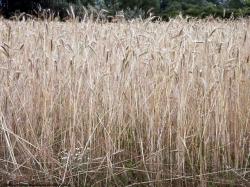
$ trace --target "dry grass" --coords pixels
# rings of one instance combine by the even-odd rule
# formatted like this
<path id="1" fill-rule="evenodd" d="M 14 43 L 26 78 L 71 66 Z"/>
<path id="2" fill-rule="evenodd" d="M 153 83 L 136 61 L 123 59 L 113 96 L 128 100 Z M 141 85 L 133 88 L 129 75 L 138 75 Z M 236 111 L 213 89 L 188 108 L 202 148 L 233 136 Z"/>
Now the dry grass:
<path id="1" fill-rule="evenodd" d="M 250 51 L 250 21 L 245 19 L 236 21 L 194 20 L 173 19 L 168 22 L 152 23 L 148 21 L 136 21 L 129 23 L 109 23 L 103 24 L 91 22 L 81 23 L 74 21 L 64 23 L 53 21 L 0 21 L 0 177 L 2 183 L 57 184 L 104 186 L 205 186 L 210 184 L 214 186 L 234 184 L 245 186 L 250 185 Z"/>

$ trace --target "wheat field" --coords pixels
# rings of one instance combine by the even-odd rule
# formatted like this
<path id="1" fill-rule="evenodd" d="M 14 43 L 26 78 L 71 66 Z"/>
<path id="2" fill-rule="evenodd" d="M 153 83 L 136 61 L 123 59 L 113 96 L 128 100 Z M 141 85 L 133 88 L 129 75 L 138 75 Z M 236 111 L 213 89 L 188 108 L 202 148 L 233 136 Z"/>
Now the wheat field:
<path id="1" fill-rule="evenodd" d="M 138 20 L 116 23 L 78 22 L 73 20 L 64 22 L 31 20 L 19 21 L 0 20 L 0 184 L 24 184 L 87 186 L 211 186 L 250 186 L 250 19 L 228 20 L 191 20 L 176 18 L 166 22 L 151 22 L 150 19 L 143 21 Z"/>

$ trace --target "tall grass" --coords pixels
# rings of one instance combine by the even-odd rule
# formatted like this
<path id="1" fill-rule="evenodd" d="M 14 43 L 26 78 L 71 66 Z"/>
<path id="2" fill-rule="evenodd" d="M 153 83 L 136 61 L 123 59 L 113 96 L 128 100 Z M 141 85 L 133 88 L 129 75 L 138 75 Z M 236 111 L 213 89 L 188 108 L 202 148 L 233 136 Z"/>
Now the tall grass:
<path id="1" fill-rule="evenodd" d="M 244 19 L 235 21 L 209 20 L 194 20 L 174 19 L 167 22 L 133 21 L 126 23 L 97 23 L 89 21 L 84 23 L 69 21 L 64 23 L 53 21 L 0 21 L 0 183 L 23 184 L 55 184 L 91 186 L 169 186 L 250 185 L 250 31 L 250 20 Z"/>

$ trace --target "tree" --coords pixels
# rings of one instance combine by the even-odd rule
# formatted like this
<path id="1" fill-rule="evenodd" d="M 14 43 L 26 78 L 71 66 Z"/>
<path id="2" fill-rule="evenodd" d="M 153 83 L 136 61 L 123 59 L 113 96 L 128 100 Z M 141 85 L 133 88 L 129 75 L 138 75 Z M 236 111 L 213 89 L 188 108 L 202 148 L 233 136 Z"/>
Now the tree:
<path id="1" fill-rule="evenodd" d="M 120 4 L 122 9 L 131 8 L 138 7 L 136 8 L 141 8 L 145 10 L 149 10 L 149 9 L 153 8 L 157 10 L 161 9 L 160 8 L 160 0 L 120 0 Z"/>
<path id="2" fill-rule="evenodd" d="M 247 6 L 249 6 L 250 8 L 250 0 L 245 0 L 246 7 Z"/>
<path id="3" fill-rule="evenodd" d="M 244 4 L 242 0 L 229 0 L 228 3 L 228 7 L 231 8 L 237 8 L 235 9 L 241 8 L 245 5 Z"/>

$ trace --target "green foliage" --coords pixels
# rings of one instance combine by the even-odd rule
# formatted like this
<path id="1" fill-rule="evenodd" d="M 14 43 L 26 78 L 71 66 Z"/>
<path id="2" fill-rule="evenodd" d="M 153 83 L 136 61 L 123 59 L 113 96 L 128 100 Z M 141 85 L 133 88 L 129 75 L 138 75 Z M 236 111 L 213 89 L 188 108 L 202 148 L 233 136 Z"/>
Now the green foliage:
<path id="1" fill-rule="evenodd" d="M 35 9 L 39 3 L 42 8 L 50 8 L 57 11 L 65 11 L 70 5 L 74 5 L 74 10 L 80 10 L 83 6 L 87 7 L 89 5 L 95 6 L 98 9 L 103 9 L 108 10 L 111 15 L 115 15 L 117 11 L 123 10 L 126 14 L 128 18 L 138 17 L 138 14 L 144 14 L 149 10 L 153 11 L 157 15 L 161 16 L 165 19 L 179 15 L 180 13 L 185 16 L 190 16 L 203 18 L 211 15 L 217 17 L 229 17 L 233 14 L 235 17 L 240 16 L 249 16 L 250 0 L 228 0 L 225 4 L 220 4 L 218 0 L 59 0 L 55 1 L 51 0 L 39 0 L 33 1 L 17 0 L 12 2 L 11 11 L 16 10 L 25 11 Z"/>
<path id="2" fill-rule="evenodd" d="M 250 0 L 245 0 L 245 5 L 249 7 L 250 7 Z"/>
<path id="3" fill-rule="evenodd" d="M 244 6 L 243 2 L 240 0 L 229 0 L 228 3 L 228 7 L 233 8 L 237 8 L 235 9 L 241 8 L 245 7 Z"/>

